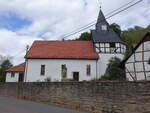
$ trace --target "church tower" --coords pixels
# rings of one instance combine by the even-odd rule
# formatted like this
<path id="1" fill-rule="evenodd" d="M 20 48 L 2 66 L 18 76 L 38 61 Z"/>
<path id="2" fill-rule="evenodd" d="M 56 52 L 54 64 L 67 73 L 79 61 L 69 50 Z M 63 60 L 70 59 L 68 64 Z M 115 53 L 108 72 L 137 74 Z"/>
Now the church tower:
<path id="1" fill-rule="evenodd" d="M 121 59 L 123 59 L 124 55 L 126 51 L 126 46 L 125 44 L 113 30 L 113 29 L 110 28 L 108 23 L 105 18 L 103 12 L 100 10 L 96 25 L 96 29 L 91 31 L 93 43 L 95 51 L 99 54 L 98 67 L 97 65 L 98 74 L 98 78 L 103 75 L 104 75 L 105 72 L 110 59 L 113 57 L 117 57 Z"/>

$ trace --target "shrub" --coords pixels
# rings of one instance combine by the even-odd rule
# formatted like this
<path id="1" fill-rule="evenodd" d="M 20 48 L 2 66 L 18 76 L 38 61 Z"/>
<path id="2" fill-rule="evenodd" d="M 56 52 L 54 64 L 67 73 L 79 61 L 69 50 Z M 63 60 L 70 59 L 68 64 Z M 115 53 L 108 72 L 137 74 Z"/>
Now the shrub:
<path id="1" fill-rule="evenodd" d="M 125 71 L 122 69 L 120 67 L 121 60 L 119 58 L 115 57 L 114 57 L 110 59 L 108 66 L 104 75 L 105 76 L 103 76 L 98 80 L 126 80 Z"/>
<path id="2" fill-rule="evenodd" d="M 49 77 L 48 76 L 45 80 L 45 82 L 51 82 L 51 78 Z"/>

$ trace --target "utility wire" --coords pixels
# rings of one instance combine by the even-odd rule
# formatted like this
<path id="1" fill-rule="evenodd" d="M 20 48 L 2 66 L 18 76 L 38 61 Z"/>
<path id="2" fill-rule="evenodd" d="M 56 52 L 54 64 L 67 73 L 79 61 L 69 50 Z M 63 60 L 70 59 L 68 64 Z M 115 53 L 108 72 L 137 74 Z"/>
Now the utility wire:
<path id="1" fill-rule="evenodd" d="M 129 2 L 114 10 L 105 15 L 106 16 L 108 16 L 113 13 L 125 7 L 126 6 L 131 4 L 133 2 L 138 0 L 133 0 Z M 82 29 L 90 25 L 95 23 L 95 25 L 97 20 L 95 20 L 91 22 L 90 23 L 83 26 L 84 27 L 77 28 L 77 29 L 70 32 L 66 34 L 62 35 L 64 37 L 70 34 L 75 32 L 80 29 Z"/>
<path id="2" fill-rule="evenodd" d="M 106 20 L 124 11 L 137 4 L 143 1 L 144 0 L 140 0 L 135 3 L 127 7 L 126 7 L 123 9 L 107 17 Z M 74 32 L 63 37 L 64 38 L 71 36 L 80 32 L 87 29 L 87 28 L 91 27 L 95 25 L 95 23 L 92 24 L 87 26 Z M 105 20 L 106 19 L 103 19 L 97 22 L 98 23 L 99 23 Z"/>
<path id="3" fill-rule="evenodd" d="M 101 20 L 96 23 L 99 23 L 105 20 L 106 18 L 106 20 L 124 11 L 130 8 L 131 7 L 132 7 L 137 4 L 143 1 L 144 0 L 140 0 L 134 3 L 135 4 L 129 5 L 129 6 L 124 8 L 121 10 L 117 11 L 117 9 L 113 11 L 115 11 L 115 13 L 113 13 L 109 16 L 104 19 Z M 80 32 L 86 29 L 88 29 L 88 28 L 93 26 L 94 25 L 96 24 L 94 23 L 91 24 L 75 32 L 65 36 L 66 37 L 62 37 L 65 38 L 71 36 Z M 31 46 L 34 47 L 45 46 L 47 45 L 39 45 L 37 46 Z M 130 3 L 134 1 L 136 0 L 131 1 Z M 129 3 L 128 2 L 128 4 L 129 4 Z"/>
<path id="4" fill-rule="evenodd" d="M 110 15 L 110 16 L 106 17 L 106 20 L 128 9 L 131 7 L 133 7 L 135 5 L 143 1 L 143 0 L 140 0 L 136 2 L 134 4 L 131 4 L 133 2 L 137 0 L 133 0 L 130 2 L 122 6 L 123 6 L 107 14 L 107 15 Z M 85 26 L 78 29 L 78 30 L 73 31 L 67 34 L 65 36 L 62 37 L 63 40 L 64 38 L 68 37 L 78 33 L 88 28 L 93 26 L 94 25 L 96 24 L 94 22 L 97 20 L 94 21 L 84 26 Z M 105 20 L 103 19 L 97 22 L 97 23 L 99 23 Z M 131 5 L 129 5 L 130 3 Z M 129 5 L 128 7 L 127 5 Z M 126 5 L 127 7 L 125 7 Z M 123 8 L 122 10 L 121 8 Z M 119 10 L 120 8 L 121 10 Z M 112 12 L 113 14 L 111 14 Z M 124 7 L 125 7 L 125 8 Z M 119 10 L 119 11 L 118 10 Z M 111 15 L 110 14 L 111 14 Z"/>

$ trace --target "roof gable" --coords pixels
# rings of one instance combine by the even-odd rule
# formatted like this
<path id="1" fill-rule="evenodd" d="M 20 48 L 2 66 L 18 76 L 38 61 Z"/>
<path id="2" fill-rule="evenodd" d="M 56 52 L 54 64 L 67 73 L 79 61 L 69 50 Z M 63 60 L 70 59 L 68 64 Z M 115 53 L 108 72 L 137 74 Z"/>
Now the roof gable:
<path id="1" fill-rule="evenodd" d="M 96 26 L 96 30 L 92 30 L 92 38 L 94 42 L 100 42 L 104 43 L 109 42 L 107 43 L 112 42 L 124 43 L 114 31 L 114 30 L 110 28 L 108 23 L 105 18 L 103 12 L 100 10 Z M 107 26 L 107 30 L 102 30 L 102 25 L 106 25 Z"/>
<path id="2" fill-rule="evenodd" d="M 27 54 L 26 58 L 31 59 L 46 59 L 44 58 L 51 59 L 98 59 L 98 55 L 95 52 L 93 48 L 93 45 L 91 41 L 35 41 L 32 45 L 30 49 Z"/>
<path id="3" fill-rule="evenodd" d="M 127 58 L 123 60 L 123 63 L 125 63 L 133 54 L 140 46 L 143 42 L 150 41 L 150 32 L 149 32 L 144 35 L 144 36 L 135 47 L 132 52 Z"/>

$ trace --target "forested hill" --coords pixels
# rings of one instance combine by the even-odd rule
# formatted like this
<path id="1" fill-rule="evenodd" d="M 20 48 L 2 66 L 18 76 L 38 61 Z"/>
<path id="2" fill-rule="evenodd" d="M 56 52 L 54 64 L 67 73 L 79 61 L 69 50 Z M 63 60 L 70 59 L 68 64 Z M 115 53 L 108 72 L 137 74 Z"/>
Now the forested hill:
<path id="1" fill-rule="evenodd" d="M 122 40 L 126 42 L 126 43 L 130 45 L 135 44 L 137 44 L 144 35 L 148 32 L 150 32 L 150 24 L 148 27 L 144 28 L 143 28 L 139 26 L 135 26 L 134 28 L 130 28 L 127 30 L 126 31 L 122 31 L 121 36 Z"/>

